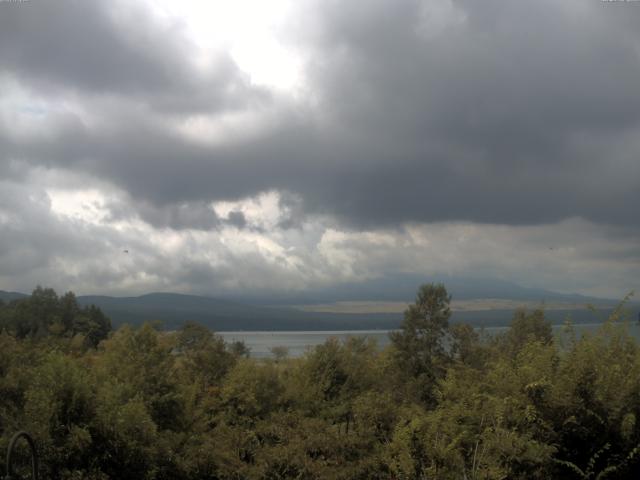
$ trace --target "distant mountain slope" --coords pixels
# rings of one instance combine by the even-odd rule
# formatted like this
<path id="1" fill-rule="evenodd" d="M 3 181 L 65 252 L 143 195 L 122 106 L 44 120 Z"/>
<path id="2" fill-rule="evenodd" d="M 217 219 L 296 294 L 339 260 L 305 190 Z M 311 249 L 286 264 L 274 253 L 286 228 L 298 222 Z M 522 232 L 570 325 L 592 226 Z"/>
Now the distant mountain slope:
<path id="1" fill-rule="evenodd" d="M 402 313 L 337 313 L 305 311 L 296 308 L 249 305 L 231 301 L 198 296 L 166 293 L 155 293 L 136 297 L 79 296 L 78 301 L 83 305 L 94 304 L 100 307 L 112 320 L 115 326 L 125 323 L 139 324 L 145 321 L 160 321 L 167 329 L 175 329 L 187 321 L 195 321 L 218 331 L 254 330 L 258 331 L 283 330 L 346 330 L 373 329 L 391 329 L 399 326 L 403 317 Z M 492 326 L 507 325 L 511 320 L 515 309 L 504 309 L 474 311 L 453 311 L 452 322 L 467 322 L 477 326 Z M 547 318 L 553 323 L 563 323 L 569 316 L 575 323 L 590 323 L 602 321 L 607 317 L 610 308 L 603 308 L 597 312 L 591 312 L 584 308 L 564 308 L 546 311 Z"/>
<path id="2" fill-rule="evenodd" d="M 459 276 L 430 276 L 411 274 L 395 274 L 365 281 L 339 284 L 307 292 L 297 292 L 281 294 L 257 295 L 249 296 L 245 294 L 239 295 L 235 298 L 244 302 L 265 305 L 321 304 L 346 301 L 376 301 L 381 302 L 400 301 L 413 302 L 419 285 L 426 283 L 443 283 L 454 300 L 483 299 L 489 298 L 530 301 L 588 303 L 611 303 L 611 300 L 585 296 L 578 294 L 565 294 L 538 288 L 527 288 L 514 283 L 502 280 Z"/>
<path id="3" fill-rule="evenodd" d="M 28 296 L 28 295 L 22 293 L 16 292 L 11 292 L 0 290 L 0 300 L 4 301 L 5 302 L 9 302 L 13 300 L 24 298 Z"/>
<path id="4" fill-rule="evenodd" d="M 215 330 L 318 330 L 380 328 L 392 328 L 398 325 L 401 315 L 395 314 L 379 314 L 357 315 L 310 313 L 288 308 L 263 307 L 207 297 L 169 293 L 153 293 L 135 297 L 79 296 L 77 301 L 82 305 L 94 304 L 99 307 L 111 318 L 115 325 L 126 323 L 137 324 L 146 321 L 159 321 L 167 328 L 177 328 L 186 321 L 194 321 L 206 325 Z"/>
<path id="5" fill-rule="evenodd" d="M 112 320 L 114 326 L 128 323 L 137 325 L 147 321 L 160 321 L 166 329 L 175 329 L 187 321 L 194 321 L 219 331 L 249 330 L 327 330 L 389 329 L 398 327 L 403 316 L 400 310 L 387 313 L 324 311 L 300 308 L 300 305 L 337 302 L 356 299 L 362 301 L 397 301 L 412 302 L 418 285 L 429 281 L 444 282 L 455 301 L 464 303 L 465 299 L 508 299 L 511 305 L 545 302 L 549 307 L 546 311 L 548 318 L 554 323 L 561 323 L 569 316 L 575 323 L 596 322 L 605 319 L 609 308 L 618 301 L 574 295 L 567 295 L 540 289 L 529 289 L 509 282 L 451 277 L 425 278 L 412 275 L 399 275 L 393 278 L 374 280 L 360 284 L 349 284 L 342 289 L 330 288 L 304 295 L 300 294 L 263 297 L 238 297 L 232 300 L 172 293 L 152 293 L 136 297 L 78 296 L 78 302 L 82 305 L 94 304 L 102 309 Z M 452 322 L 462 321 L 478 325 L 493 326 L 509 324 L 513 314 L 513 308 L 492 308 L 488 309 L 453 310 Z M 21 293 L 0 291 L 0 299 L 7 301 L 28 296 Z M 588 303 L 598 305 L 602 310 L 595 314 L 579 307 Z M 637 319 L 640 303 L 632 303 L 628 305 Z M 561 308 L 557 305 L 563 302 L 574 306 Z"/>

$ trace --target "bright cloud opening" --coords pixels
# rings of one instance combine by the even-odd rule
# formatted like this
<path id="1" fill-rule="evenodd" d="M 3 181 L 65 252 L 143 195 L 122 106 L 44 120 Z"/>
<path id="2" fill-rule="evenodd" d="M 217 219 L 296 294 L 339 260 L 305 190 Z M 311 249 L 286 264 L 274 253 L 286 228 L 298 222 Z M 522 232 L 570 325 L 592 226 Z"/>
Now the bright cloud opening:
<path id="1" fill-rule="evenodd" d="M 301 61 L 296 53 L 278 39 L 278 31 L 291 9 L 293 2 L 286 0 L 277 0 L 261 1 L 256 0 L 212 1 L 185 0 L 178 2 L 170 0 L 149 0 L 155 11 L 166 18 L 177 19 L 184 28 L 188 36 L 200 49 L 199 60 L 204 62 L 212 51 L 223 49 L 227 51 L 241 70 L 247 74 L 253 84 L 279 90 L 292 92 L 300 86 L 301 78 Z"/>

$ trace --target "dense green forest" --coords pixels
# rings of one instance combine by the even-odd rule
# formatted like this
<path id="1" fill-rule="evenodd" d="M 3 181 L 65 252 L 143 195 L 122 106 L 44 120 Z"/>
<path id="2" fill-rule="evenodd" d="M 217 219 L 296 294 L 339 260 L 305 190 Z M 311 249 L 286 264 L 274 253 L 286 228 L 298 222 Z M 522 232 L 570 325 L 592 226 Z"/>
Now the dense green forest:
<path id="1" fill-rule="evenodd" d="M 96 307 L 79 307 L 72 292 L 59 297 L 53 290 L 37 288 L 30 297 L 0 305 L 0 446 L 4 452 L 12 434 L 23 428 L 32 433 L 38 445 L 44 479 L 548 479 L 640 478 L 640 348 L 626 330 L 622 304 L 595 334 L 578 338 L 569 325 L 561 343 L 555 338 L 542 310 L 517 312 L 507 333 L 487 338 L 466 324 L 450 325 L 450 298 L 444 286 L 431 284 L 420 287 L 414 304 L 407 309 L 401 329 L 391 335 L 391 345 L 383 351 L 365 339 L 353 338 L 342 344 L 332 339 L 298 359 L 288 358 L 282 348 L 270 360 L 249 359 L 242 344 L 229 345 L 206 328 L 187 321 L 179 331 L 163 332 L 154 324 L 111 330 L 109 319 Z"/>

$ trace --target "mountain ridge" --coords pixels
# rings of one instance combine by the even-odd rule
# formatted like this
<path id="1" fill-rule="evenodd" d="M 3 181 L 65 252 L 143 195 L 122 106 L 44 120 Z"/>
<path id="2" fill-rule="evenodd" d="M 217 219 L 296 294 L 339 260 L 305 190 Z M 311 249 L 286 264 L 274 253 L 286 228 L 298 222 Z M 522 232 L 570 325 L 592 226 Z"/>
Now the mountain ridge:
<path id="1" fill-rule="evenodd" d="M 84 306 L 93 304 L 100 308 L 112 319 L 114 326 L 127 323 L 136 325 L 148 321 L 159 321 L 168 329 L 178 328 L 186 321 L 194 321 L 219 331 L 248 330 L 349 330 L 398 328 L 402 319 L 402 311 L 345 311 L 317 310 L 299 307 L 307 305 L 298 294 L 273 298 L 271 303 L 265 302 L 259 303 L 260 297 L 255 296 L 224 298 L 169 292 L 151 292 L 137 296 L 78 295 L 78 303 Z M 479 297 L 504 290 L 506 294 L 499 297 L 507 301 L 508 308 L 479 308 L 453 309 L 452 322 L 463 321 L 476 325 L 493 326 L 508 324 L 517 305 L 529 308 L 535 302 L 550 302 L 549 306 L 555 308 L 546 310 L 548 318 L 555 323 L 562 323 L 567 316 L 571 316 L 576 323 L 594 322 L 593 314 L 585 308 L 575 308 L 579 304 L 593 304 L 602 309 L 611 309 L 619 301 L 573 294 L 563 294 L 540 289 L 530 289 L 507 282 L 491 284 L 487 281 L 463 279 L 442 278 L 436 280 L 445 282 L 455 301 L 463 303 L 474 294 L 478 300 L 496 297 Z M 414 301 L 407 292 L 413 281 L 413 295 L 418 284 L 423 283 L 413 276 L 404 276 L 402 284 L 375 297 L 370 293 L 364 298 L 387 299 L 409 303 Z M 359 286 L 341 291 L 342 295 L 330 295 L 328 290 L 321 294 L 307 298 L 314 301 L 328 299 L 337 304 L 346 295 L 361 293 L 376 285 L 370 282 L 364 290 Z M 5 302 L 29 296 L 18 292 L 0 291 L 0 298 Z M 557 305 L 564 302 L 566 306 L 562 308 Z"/>

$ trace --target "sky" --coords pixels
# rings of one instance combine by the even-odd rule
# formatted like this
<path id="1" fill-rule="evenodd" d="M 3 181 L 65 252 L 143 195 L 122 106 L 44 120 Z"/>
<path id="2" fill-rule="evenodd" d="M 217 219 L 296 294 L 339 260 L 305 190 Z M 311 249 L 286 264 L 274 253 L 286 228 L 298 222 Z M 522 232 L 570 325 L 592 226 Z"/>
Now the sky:
<path id="1" fill-rule="evenodd" d="M 617 298 L 640 286 L 640 2 L 603 2 L 599 0 L 361 0 L 230 0 L 203 1 L 187 0 L 32 0 L 0 3 L 0 290 L 30 291 L 38 284 L 75 292 L 126 295 L 165 291 L 212 295 L 303 292 L 407 274 L 432 278 L 443 275 L 503 280 L 529 287 Z"/>

